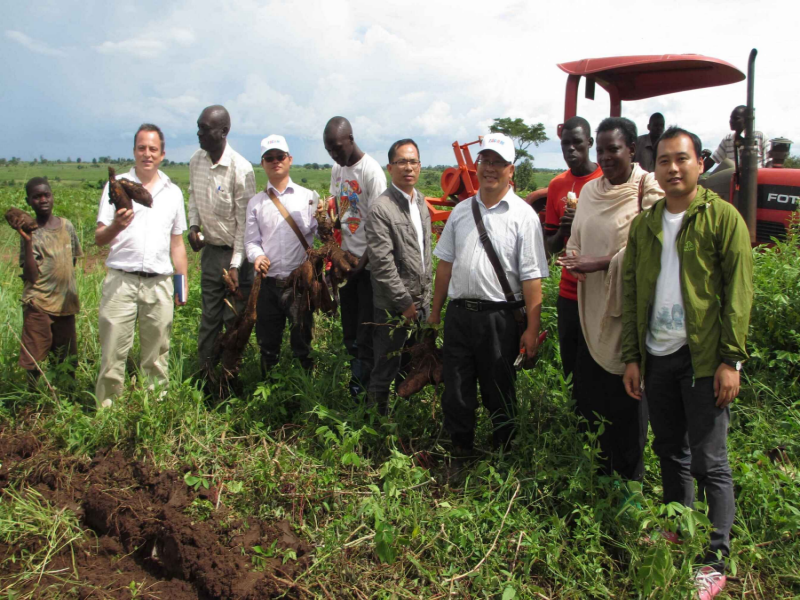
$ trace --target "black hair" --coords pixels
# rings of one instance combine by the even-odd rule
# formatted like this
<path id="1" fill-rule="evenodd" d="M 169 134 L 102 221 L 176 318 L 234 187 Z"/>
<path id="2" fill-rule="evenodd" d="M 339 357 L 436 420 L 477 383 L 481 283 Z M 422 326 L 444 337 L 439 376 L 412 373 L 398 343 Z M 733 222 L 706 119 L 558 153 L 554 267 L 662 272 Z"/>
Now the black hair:
<path id="1" fill-rule="evenodd" d="M 323 135 L 324 137 L 342 134 L 347 135 L 353 135 L 352 127 L 349 121 L 345 117 L 339 116 L 335 116 L 330 119 L 325 126 Z"/>
<path id="2" fill-rule="evenodd" d="M 389 163 L 392 163 L 397 150 L 399 147 L 410 144 L 416 148 L 418 156 L 419 158 L 419 148 L 416 142 L 413 139 L 408 138 L 399 140 L 392 144 L 388 152 Z"/>
<path id="3" fill-rule="evenodd" d="M 156 132 L 160 138 L 161 146 L 161 150 L 163 154 L 165 150 L 165 139 L 162 130 L 156 125 L 149 123 L 143 123 L 138 129 L 134 137 L 134 150 L 136 146 L 138 135 L 141 131 Z"/>
<path id="4" fill-rule="evenodd" d="M 655 119 L 660 118 L 661 120 L 665 120 L 665 119 L 662 113 L 658 112 L 651 114 L 648 123 L 650 123 Z"/>
<path id="5" fill-rule="evenodd" d="M 583 129 L 587 136 L 591 137 L 591 128 L 589 122 L 585 118 L 578 116 L 574 116 L 569 119 L 563 124 L 562 131 L 571 130 L 581 128 Z"/>
<path id="6" fill-rule="evenodd" d="M 702 143 L 700 139 L 697 135 L 677 126 L 671 126 L 667 129 L 666 129 L 656 142 L 656 157 L 658 153 L 658 146 L 662 140 L 672 139 L 684 135 L 690 138 L 694 147 L 696 158 L 699 160 L 701 156 L 702 148 Z"/>
<path id="7" fill-rule="evenodd" d="M 45 177 L 34 177 L 27 181 L 25 185 L 26 196 L 30 198 L 30 191 L 33 187 L 41 185 L 46 185 L 50 188 L 49 180 Z"/>
<path id="8" fill-rule="evenodd" d="M 610 117 L 603 120 L 596 131 L 598 135 L 603 132 L 618 130 L 621 131 L 625 139 L 626 145 L 630 147 L 634 145 L 638 136 L 638 131 L 636 125 L 629 119 L 622 117 Z"/>

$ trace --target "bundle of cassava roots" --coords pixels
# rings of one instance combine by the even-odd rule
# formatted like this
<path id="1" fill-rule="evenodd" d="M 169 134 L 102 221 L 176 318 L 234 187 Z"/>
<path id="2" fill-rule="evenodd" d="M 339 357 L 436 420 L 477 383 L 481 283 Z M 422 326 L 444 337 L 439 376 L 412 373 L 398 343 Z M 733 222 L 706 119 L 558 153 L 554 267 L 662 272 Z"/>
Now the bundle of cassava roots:
<path id="1" fill-rule="evenodd" d="M 422 341 L 407 349 L 411 356 L 411 360 L 408 373 L 403 381 L 398 387 L 396 391 L 399 397 L 407 398 L 420 391 L 427 385 L 439 385 L 443 379 L 443 363 L 442 350 L 436 346 L 437 335 L 435 330 L 426 330 Z"/>
<path id="2" fill-rule="evenodd" d="M 5 217 L 10 226 L 17 231 L 21 230 L 30 235 L 34 230 L 38 229 L 38 225 L 35 219 L 27 212 L 11 206 L 5 213 Z"/>
<path id="3" fill-rule="evenodd" d="M 358 265 L 358 259 L 351 253 L 339 247 L 334 238 L 332 224 L 323 210 L 319 210 L 314 214 L 318 224 L 317 235 L 322 243 L 322 247 L 307 250 L 307 259 L 289 275 L 281 300 L 288 306 L 293 319 L 298 320 L 307 312 L 320 311 L 327 314 L 333 314 L 339 305 L 338 288 L 341 283 L 347 280 Z M 326 276 L 326 267 L 330 261 L 331 267 Z"/>

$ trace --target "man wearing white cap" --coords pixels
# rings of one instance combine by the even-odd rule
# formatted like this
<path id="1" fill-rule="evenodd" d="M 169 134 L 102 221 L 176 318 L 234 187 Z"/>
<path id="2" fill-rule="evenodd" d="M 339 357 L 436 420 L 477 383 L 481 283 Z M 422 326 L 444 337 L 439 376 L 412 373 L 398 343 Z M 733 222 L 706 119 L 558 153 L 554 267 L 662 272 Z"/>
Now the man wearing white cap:
<path id="1" fill-rule="evenodd" d="M 290 343 L 293 354 L 305 370 L 314 367 L 310 355 L 313 319 L 311 313 L 306 311 L 297 323 L 292 318 L 287 307 L 280 301 L 288 276 L 307 259 L 305 249 L 286 219 L 282 216 L 277 203 L 284 206 L 308 244 L 312 245 L 317 226 L 314 214 L 318 207 L 319 197 L 317 193 L 294 183 L 289 175 L 292 159 L 285 137 L 278 135 L 271 135 L 261 141 L 261 165 L 268 177 L 266 189 L 252 197 L 247 205 L 244 243 L 247 259 L 254 264 L 255 275 L 263 277 L 257 308 L 256 336 L 261 352 L 262 376 L 278 363 L 283 333 L 287 318 L 291 321 Z"/>
<path id="2" fill-rule="evenodd" d="M 514 170 L 515 151 L 513 141 L 503 134 L 491 134 L 483 138 L 477 161 L 477 175 L 480 187 L 477 195 L 460 203 L 453 209 L 434 252 L 439 259 L 430 322 L 439 323 L 443 303 L 450 296 L 444 331 L 444 391 L 442 402 L 445 424 L 453 443 L 453 464 L 458 472 L 474 446 L 475 414 L 478 405 L 476 383 L 480 384 L 482 400 L 493 422 L 492 446 L 507 449 L 514 430 L 513 419 L 515 411 L 515 361 L 522 350 L 531 358 L 537 353 L 542 295 L 540 279 L 549 275 L 540 222 L 527 204 L 515 194 L 510 185 Z M 473 210 L 473 202 L 477 210 L 514 298 L 512 302 L 505 294 L 499 276 L 481 239 Z M 526 315 L 519 328 L 514 313 L 524 306 Z"/>

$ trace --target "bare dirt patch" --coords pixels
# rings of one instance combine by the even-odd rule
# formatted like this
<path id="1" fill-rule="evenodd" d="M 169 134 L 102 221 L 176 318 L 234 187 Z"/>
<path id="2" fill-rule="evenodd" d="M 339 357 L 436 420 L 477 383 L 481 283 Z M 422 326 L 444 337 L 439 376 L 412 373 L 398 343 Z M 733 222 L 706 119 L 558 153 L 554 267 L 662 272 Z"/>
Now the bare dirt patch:
<path id="1" fill-rule="evenodd" d="M 310 564 L 310 545 L 295 535 L 288 521 L 269 523 L 253 519 L 238 519 L 222 505 L 216 508 L 216 489 L 196 491 L 185 484 L 182 474 L 176 471 L 160 471 L 115 451 L 99 454 L 91 461 L 62 456 L 41 444 L 34 434 L 5 431 L 0 433 L 0 501 L 9 501 L 7 490 L 39 494 L 58 510 L 72 510 L 86 533 L 72 551 L 62 551 L 48 563 L 46 573 L 37 584 L 29 582 L 20 591 L 25 597 L 50 598 L 61 592 L 82 599 L 97 598 L 130 599 L 135 589 L 135 598 L 181 600 L 245 600 L 261 598 L 303 596 L 303 588 L 292 583 Z M 19 571 L 19 564 L 11 561 L 25 549 L 0 544 L 0 589 L 5 589 Z M 196 510 L 198 503 L 206 512 Z"/>

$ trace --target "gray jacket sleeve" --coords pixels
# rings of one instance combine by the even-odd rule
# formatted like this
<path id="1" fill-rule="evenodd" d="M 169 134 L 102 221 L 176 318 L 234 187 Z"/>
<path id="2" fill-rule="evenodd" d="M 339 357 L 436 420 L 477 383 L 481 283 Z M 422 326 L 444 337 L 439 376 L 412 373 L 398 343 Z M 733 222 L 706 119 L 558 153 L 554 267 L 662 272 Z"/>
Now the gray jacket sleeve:
<path id="1" fill-rule="evenodd" d="M 396 266 L 390 222 L 385 210 L 380 202 L 376 202 L 371 211 L 365 226 L 368 253 L 373 285 L 378 288 L 375 293 L 387 298 L 395 311 L 401 313 L 413 304 L 413 300 L 400 277 Z"/>

